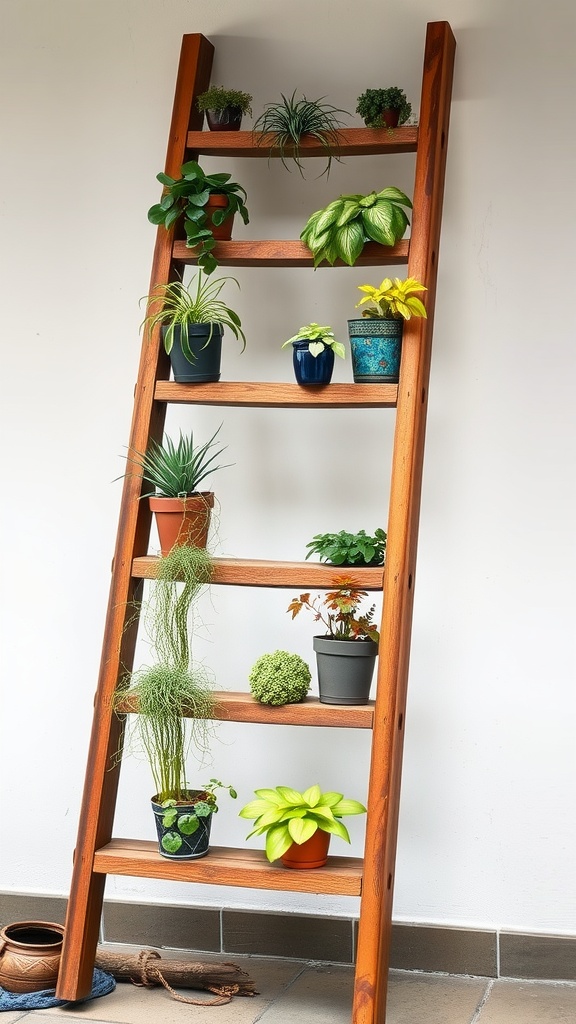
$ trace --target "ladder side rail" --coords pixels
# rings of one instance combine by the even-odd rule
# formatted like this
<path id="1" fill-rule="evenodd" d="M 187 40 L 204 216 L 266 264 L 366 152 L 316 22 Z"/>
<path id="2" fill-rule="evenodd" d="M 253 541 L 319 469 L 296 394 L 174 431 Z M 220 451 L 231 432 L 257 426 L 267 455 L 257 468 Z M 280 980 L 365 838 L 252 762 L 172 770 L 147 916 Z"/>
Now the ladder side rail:
<path id="1" fill-rule="evenodd" d="M 353 1024 L 385 1024 L 387 981 L 390 948 L 393 890 L 412 615 L 430 361 L 455 42 L 447 21 L 428 24 L 425 50 L 409 264 L 409 274 L 426 284 L 427 319 L 412 319 L 405 324 L 392 468 L 387 552 L 384 580 L 384 601 L 370 776 L 362 900 L 358 941 Z"/>
<path id="2" fill-rule="evenodd" d="M 133 557 L 146 554 L 151 521 L 147 502 L 141 501 L 142 473 L 135 467 L 125 477 L 124 482 L 94 714 L 69 901 L 57 994 L 60 999 L 75 1000 L 88 994 L 92 986 L 92 974 L 99 931 L 105 876 L 93 873 L 94 852 L 111 839 L 119 776 L 123 724 L 113 710 L 113 696 L 118 684 L 132 666 L 138 629 L 137 619 L 131 621 L 143 582 L 132 578 Z M 195 96 L 208 87 L 214 47 L 201 34 L 190 34 L 183 37 L 166 158 L 166 173 L 177 178 L 186 154 L 187 132 L 200 126 L 201 116 L 195 106 Z M 169 360 L 160 342 L 160 332 L 159 328 L 150 336 L 145 333 L 142 345 L 129 443 L 131 449 L 145 451 L 151 438 L 162 439 L 166 404 L 154 401 L 155 381 L 169 377 Z M 160 227 L 157 232 L 151 277 L 150 288 L 173 279 L 175 274 L 172 256 L 173 234 Z"/>

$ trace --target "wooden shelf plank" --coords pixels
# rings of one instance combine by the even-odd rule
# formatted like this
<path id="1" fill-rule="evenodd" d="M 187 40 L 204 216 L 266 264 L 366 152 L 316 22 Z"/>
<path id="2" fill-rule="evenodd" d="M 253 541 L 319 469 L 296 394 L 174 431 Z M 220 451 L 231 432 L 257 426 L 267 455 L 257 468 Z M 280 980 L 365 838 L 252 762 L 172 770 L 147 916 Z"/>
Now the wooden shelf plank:
<path id="1" fill-rule="evenodd" d="M 374 715 L 374 701 L 366 705 L 356 705 L 352 706 L 321 704 L 317 698 L 309 697 L 302 703 L 273 707 L 261 704 L 253 699 L 249 692 L 216 691 L 216 701 L 215 718 L 222 721 L 231 721 L 255 724 L 371 729 Z M 136 699 L 127 697 L 116 709 L 121 713 L 137 713 L 138 707 Z"/>
<path id="2" fill-rule="evenodd" d="M 211 884 L 216 884 L 273 890 L 357 896 L 361 894 L 362 872 L 362 860 L 345 857 L 331 857 L 324 868 L 308 870 L 291 870 L 277 864 L 269 864 L 262 851 L 212 847 L 208 855 L 197 860 L 178 862 L 159 856 L 156 843 L 140 840 L 112 839 L 108 844 L 95 852 L 94 871 L 99 874 L 114 874 Z"/>
<path id="3" fill-rule="evenodd" d="M 338 132 L 338 156 L 390 154 L 416 152 L 418 137 L 418 127 L 410 126 L 388 131 L 384 129 L 348 128 Z M 188 132 L 187 147 L 197 153 L 223 156 L 261 158 L 278 158 L 280 154 L 277 148 L 270 151 L 270 137 L 262 137 L 250 131 L 212 132 L 208 130 Z M 315 140 L 304 138 L 300 145 L 300 151 L 303 157 L 326 157 L 326 149 Z"/>
<path id="4" fill-rule="evenodd" d="M 313 267 L 313 257 L 307 246 L 301 240 L 264 240 L 238 241 L 234 240 L 216 243 L 213 252 L 220 266 L 269 267 Z M 354 266 L 375 266 L 402 265 L 408 263 L 409 239 L 403 239 L 394 246 L 384 246 L 374 242 L 367 243 Z M 184 240 L 176 240 L 173 245 L 173 258 L 185 264 L 195 264 L 196 260 L 193 249 L 187 247 Z M 336 266 L 346 266 L 341 261 L 337 261 Z M 330 266 L 324 262 L 318 269 Z"/>
<path id="5" fill-rule="evenodd" d="M 287 562 L 267 560 L 216 558 L 212 582 L 216 584 L 240 586 L 289 588 L 296 587 L 329 588 L 333 586 L 335 576 L 344 574 L 351 575 L 364 589 L 376 591 L 381 590 L 383 585 L 384 567 L 342 567 L 316 562 Z M 132 565 L 132 575 L 137 578 L 156 578 L 158 561 L 158 556 L 147 555 L 135 558 Z"/>
<path id="6" fill-rule="evenodd" d="M 186 384 L 169 381 L 157 381 L 154 396 L 156 400 L 177 403 L 190 403 L 206 405 L 290 408 L 294 406 L 301 408 L 355 408 L 396 407 L 398 384 L 342 384 L 334 383 L 324 386 L 301 386 L 295 383 L 261 382 L 241 382 L 223 381 L 201 384 Z"/>

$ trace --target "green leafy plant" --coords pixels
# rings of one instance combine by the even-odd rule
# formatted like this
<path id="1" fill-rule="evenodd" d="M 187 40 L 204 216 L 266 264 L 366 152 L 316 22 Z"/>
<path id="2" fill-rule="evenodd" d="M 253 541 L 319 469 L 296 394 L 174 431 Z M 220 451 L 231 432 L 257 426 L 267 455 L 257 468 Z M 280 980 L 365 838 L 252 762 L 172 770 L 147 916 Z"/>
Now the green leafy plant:
<path id="1" fill-rule="evenodd" d="M 164 187 L 164 194 L 160 203 L 152 206 L 148 212 L 150 223 L 170 228 L 183 216 L 187 247 L 198 249 L 197 262 L 208 275 L 219 265 L 213 254 L 215 242 L 211 225 L 219 226 L 228 218 L 238 212 L 246 225 L 249 221 L 249 214 L 245 204 L 246 192 L 242 186 L 232 181 L 229 173 L 206 174 L 197 161 L 191 160 L 181 166 L 181 179 L 175 179 L 162 172 L 157 175 L 157 179 Z M 225 195 L 227 206 L 213 211 L 211 224 L 205 208 L 211 195 Z"/>
<path id="2" fill-rule="evenodd" d="M 368 127 L 377 128 L 387 127 L 386 123 L 382 116 L 383 111 L 393 109 L 399 111 L 398 125 L 403 124 L 411 114 L 412 106 L 408 101 L 405 92 L 397 87 L 391 87 L 384 89 L 368 89 L 358 97 L 356 111 L 361 116 Z"/>
<path id="3" fill-rule="evenodd" d="M 367 592 L 360 589 L 356 580 L 345 575 L 333 578 L 334 589 L 312 599 L 309 592 L 301 594 L 292 600 L 287 610 L 292 613 L 292 620 L 305 608 L 313 613 L 315 621 L 320 621 L 327 628 L 326 636 L 333 639 L 342 640 L 361 639 L 368 638 L 378 643 L 379 632 L 374 623 L 375 605 L 372 605 L 366 613 L 360 614 L 359 608 L 362 600 L 368 596 Z"/>
<path id="4" fill-rule="evenodd" d="M 145 492 L 140 496 L 147 497 L 154 493 L 161 497 L 181 497 L 196 493 L 201 482 L 212 473 L 227 466 L 214 465 L 214 461 L 221 455 L 225 448 L 213 451 L 217 446 L 215 440 L 221 428 L 221 425 L 208 441 L 201 445 L 195 445 L 193 431 L 186 435 L 181 434 L 176 444 L 166 435 L 162 443 L 151 440 L 148 449 L 143 454 L 131 448 L 128 460 L 141 468 L 146 482 L 152 486 L 153 490 Z"/>
<path id="5" fill-rule="evenodd" d="M 315 357 L 319 355 L 325 348 L 331 348 L 338 357 L 345 358 L 345 348 L 343 344 L 335 339 L 333 329 L 328 326 L 322 326 L 313 322 L 300 328 L 297 334 L 283 343 L 282 348 L 286 347 L 290 344 L 297 341 L 309 341 L 308 349 L 311 355 Z"/>
<path id="6" fill-rule="evenodd" d="M 277 860 L 295 843 L 301 845 L 313 836 L 318 829 L 338 836 L 350 843 L 350 837 L 347 829 L 340 819 L 344 816 L 366 813 L 366 808 L 359 801 L 344 798 L 342 794 L 335 792 L 322 793 L 318 785 L 314 785 L 301 793 L 289 787 L 279 786 L 274 789 L 255 789 L 256 799 L 245 805 L 239 813 L 242 818 L 254 820 L 254 827 L 247 837 L 266 835 L 266 856 L 270 862 Z"/>
<path id="7" fill-rule="evenodd" d="M 357 533 L 350 533 L 343 530 L 337 533 L 327 533 L 315 535 L 312 540 L 305 546 L 309 549 L 305 559 L 317 554 L 320 560 L 336 565 L 354 566 L 359 565 L 382 565 L 385 558 L 387 535 L 383 529 L 377 527 L 374 536 L 367 535 L 365 531 L 361 530 Z"/>
<path id="8" fill-rule="evenodd" d="M 269 103 L 254 124 L 254 131 L 258 136 L 258 143 L 268 145 L 272 151 L 277 148 L 283 166 L 288 170 L 287 157 L 293 160 L 303 177 L 303 169 L 300 144 L 303 138 L 309 137 L 320 143 L 326 152 L 327 164 L 321 174 L 329 175 L 332 159 L 339 159 L 337 154 L 339 138 L 338 130 L 344 124 L 337 115 L 349 113 L 324 102 L 322 98 L 311 101 L 304 97 L 296 101 L 296 89 L 290 98 L 283 96 L 281 102 Z"/>
<path id="9" fill-rule="evenodd" d="M 240 90 L 230 89 L 218 86 L 211 86 L 209 89 L 199 95 L 197 99 L 197 107 L 200 112 L 208 111 L 221 111 L 227 108 L 235 108 L 240 110 L 244 114 L 252 114 L 251 104 L 253 97 L 249 94 Z"/>
<path id="10" fill-rule="evenodd" d="M 250 688 L 253 696 L 260 703 L 278 706 L 290 703 L 298 703 L 303 701 L 310 688 L 311 674 L 309 667 L 299 655 L 280 650 L 262 655 L 254 664 L 249 675 Z"/>
<path id="11" fill-rule="evenodd" d="M 192 662 L 190 637 L 193 629 L 191 610 L 202 589 L 212 578 L 213 562 L 206 550 L 194 547 L 175 547 L 167 556 L 159 559 L 156 579 L 152 585 L 150 597 L 143 607 L 143 621 L 156 657 L 156 663 L 136 670 L 115 695 L 116 711 L 138 708 L 132 724 L 132 736 L 144 751 L 151 769 L 158 801 L 185 799 L 188 788 L 186 780 L 186 760 L 192 745 L 200 759 L 207 753 L 213 730 L 213 716 L 215 703 L 210 676 L 205 666 Z"/>
<path id="12" fill-rule="evenodd" d="M 161 844 L 162 848 L 168 853 L 173 854 L 178 852 L 185 841 L 182 837 L 188 837 L 194 835 L 200 827 L 200 819 L 209 817 L 218 811 L 218 805 L 216 795 L 216 789 L 228 790 L 231 798 L 236 800 L 237 794 L 234 788 L 215 779 L 211 779 L 202 790 L 190 790 L 186 792 L 185 799 L 187 806 L 186 810 L 174 799 L 168 799 L 161 802 L 161 806 L 164 812 L 161 819 L 162 828 L 168 830 L 162 835 Z"/>
<path id="13" fill-rule="evenodd" d="M 238 340 L 242 339 L 242 352 L 245 348 L 246 342 L 239 315 L 218 298 L 225 283 L 231 279 L 239 288 L 239 282 L 233 277 L 206 279 L 200 268 L 186 287 L 181 281 L 157 285 L 150 294 L 141 300 L 147 302 L 147 315 L 141 326 L 147 328 L 150 333 L 158 325 L 166 327 L 164 334 L 164 348 L 169 355 L 172 350 L 176 331 L 180 330 L 180 339 L 183 353 L 190 362 L 194 362 L 195 357 L 190 347 L 186 330 L 190 324 L 207 323 L 211 325 L 218 324 L 229 328 Z M 213 332 L 211 328 L 206 345 L 210 342 Z"/>
<path id="14" fill-rule="evenodd" d="M 409 320 L 412 316 L 427 318 L 425 306 L 415 293 L 428 290 L 414 278 L 408 278 L 404 280 L 385 278 L 378 288 L 368 285 L 360 285 L 359 290 L 367 294 L 357 303 L 357 308 L 367 302 L 373 303 L 362 311 L 362 316 L 366 318 L 391 319 L 400 319 Z"/>
<path id="15" fill-rule="evenodd" d="M 390 247 L 403 237 L 409 220 L 402 206 L 411 207 L 411 202 L 405 194 L 395 187 L 388 187 L 379 192 L 373 192 L 365 196 L 360 194 L 342 195 L 327 206 L 311 215 L 300 236 L 313 254 L 315 268 L 324 260 L 333 265 L 339 258 L 352 267 L 355 263 L 366 243 L 371 240 Z"/>

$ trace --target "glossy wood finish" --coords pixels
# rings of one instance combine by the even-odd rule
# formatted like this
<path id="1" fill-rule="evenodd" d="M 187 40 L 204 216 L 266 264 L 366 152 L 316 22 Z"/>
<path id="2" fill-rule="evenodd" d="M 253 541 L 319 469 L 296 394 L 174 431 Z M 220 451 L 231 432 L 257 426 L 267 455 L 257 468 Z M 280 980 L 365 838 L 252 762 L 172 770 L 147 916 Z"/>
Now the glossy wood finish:
<path id="1" fill-rule="evenodd" d="M 309 697 L 302 703 L 285 705 L 277 707 L 260 704 L 252 698 L 251 694 L 245 692 L 217 691 L 215 695 L 216 703 L 214 718 L 222 721 L 241 722 L 256 724 L 365 729 L 371 729 L 373 724 L 374 710 L 374 701 L 364 706 L 346 706 L 322 704 L 317 698 Z M 118 710 L 125 713 L 138 713 L 137 701 L 127 697 Z"/>
<path id="2" fill-rule="evenodd" d="M 418 128 L 403 126 L 390 132 L 382 129 L 348 128 L 338 132 L 338 156 L 343 157 L 359 155 L 378 155 L 416 152 L 418 135 Z M 223 156 L 258 158 L 279 158 L 279 152 L 276 148 L 270 151 L 269 136 L 260 137 L 251 131 L 211 132 L 207 130 L 190 132 L 188 136 L 188 147 L 201 154 Z M 315 140 L 303 139 L 300 146 L 303 157 L 326 157 L 325 148 Z"/>
<path id="3" fill-rule="evenodd" d="M 314 562 L 283 562 L 268 560 L 215 558 L 212 583 L 226 585 L 277 588 L 332 588 L 335 577 L 342 574 L 352 575 L 362 587 L 368 590 L 382 590 L 384 567 L 369 568 L 365 567 L 346 568 Z M 158 560 L 158 556 L 146 555 L 133 560 L 133 575 L 138 578 L 156 578 Z"/>
<path id="4" fill-rule="evenodd" d="M 397 410 L 388 525 L 388 535 L 380 645 L 386 656 L 380 655 L 370 778 L 364 864 L 364 888 L 359 926 L 353 1024 L 385 1024 L 394 876 L 404 731 L 425 431 L 438 259 L 455 42 L 448 22 L 429 23 L 425 50 L 412 224 L 412 235 L 408 274 L 426 284 L 427 319 L 411 319 L 405 326 Z"/>
<path id="5" fill-rule="evenodd" d="M 313 267 L 313 257 L 307 246 L 299 240 L 266 240 L 244 241 L 233 239 L 226 242 L 217 242 L 213 251 L 221 266 L 258 267 Z M 408 263 L 409 241 L 405 239 L 392 246 L 384 246 L 373 242 L 367 243 L 354 266 L 395 266 Z M 194 250 L 187 247 L 185 241 L 175 241 L 173 251 L 174 258 L 184 264 L 195 264 Z M 328 264 L 322 263 L 318 269 L 330 269 Z M 334 266 L 346 266 L 340 260 Z"/>
<path id="6" fill-rule="evenodd" d="M 157 843 L 128 839 L 114 839 L 95 853 L 94 868 L 96 873 L 149 877 L 167 880 L 226 885 L 273 890 L 360 896 L 362 886 L 362 862 L 358 859 L 342 857 L 330 857 L 325 868 L 309 870 L 291 870 L 268 862 L 263 852 L 253 850 L 211 847 L 208 855 L 198 860 L 178 862 L 159 856 Z"/>
<path id="7" fill-rule="evenodd" d="M 294 383 L 260 382 L 234 382 L 222 381 L 204 384 L 181 384 L 171 381 L 157 381 L 154 397 L 159 401 L 235 407 L 240 406 L 290 408 L 361 408 L 392 407 L 396 406 L 398 386 L 393 384 L 344 384 L 332 383 L 326 386 L 300 386 Z"/>

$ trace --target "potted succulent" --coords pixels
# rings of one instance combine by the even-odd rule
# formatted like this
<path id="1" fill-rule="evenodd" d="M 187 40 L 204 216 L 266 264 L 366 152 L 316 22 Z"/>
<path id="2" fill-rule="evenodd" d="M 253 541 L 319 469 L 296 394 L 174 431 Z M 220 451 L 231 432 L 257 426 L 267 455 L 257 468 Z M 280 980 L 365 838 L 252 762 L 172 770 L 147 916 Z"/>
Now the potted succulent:
<path id="1" fill-rule="evenodd" d="M 337 154 L 339 141 L 338 129 L 344 125 L 337 115 L 349 113 L 322 102 L 322 99 L 310 101 L 304 96 L 297 101 L 295 90 L 291 97 L 287 98 L 282 94 L 281 101 L 267 104 L 263 112 L 254 123 L 254 129 L 260 145 L 269 145 L 271 154 L 277 149 L 282 163 L 286 169 L 290 169 L 286 161 L 288 157 L 293 160 L 302 176 L 303 172 L 300 144 L 303 138 L 310 138 L 321 144 L 326 153 L 327 163 L 322 173 L 328 176 L 333 158 L 339 159 Z"/>
<path id="2" fill-rule="evenodd" d="M 181 166 L 181 179 L 175 179 L 164 173 L 159 173 L 156 178 L 164 187 L 164 193 L 160 203 L 152 206 L 148 212 L 148 218 L 151 223 L 170 228 L 183 216 L 187 247 L 198 249 L 197 261 L 206 273 L 211 273 L 219 265 L 213 252 L 217 240 L 230 240 L 234 214 L 239 213 L 246 225 L 250 221 L 246 203 L 246 191 L 240 184 L 230 181 L 231 176 L 228 172 L 207 175 L 196 161 L 191 160 Z"/>
<path id="3" fill-rule="evenodd" d="M 243 114 L 252 114 L 251 103 L 253 97 L 249 94 L 235 89 L 229 89 L 218 86 L 212 86 L 207 90 L 200 94 L 197 99 L 198 110 L 205 113 L 208 126 L 211 131 L 228 131 L 240 129 Z"/>
<path id="4" fill-rule="evenodd" d="M 184 436 L 181 431 L 177 444 L 166 435 L 162 443 L 152 440 L 144 453 L 131 449 L 127 459 L 142 469 L 145 484 L 154 489 L 142 493 L 141 497 L 148 497 L 151 510 L 155 513 L 162 556 L 167 555 L 173 547 L 192 546 L 205 549 L 214 499 L 214 492 L 198 490 L 200 483 L 216 470 L 227 467 L 213 464 L 225 449 L 216 447 L 215 439 L 221 428 L 220 426 L 208 441 L 200 445 L 195 444 L 193 431 Z"/>
<path id="5" fill-rule="evenodd" d="M 336 533 L 327 533 L 315 535 L 307 545 L 308 551 L 306 559 L 316 554 L 320 561 L 342 566 L 355 566 L 360 565 L 375 566 L 384 564 L 387 536 L 386 532 L 378 527 L 373 536 L 367 535 L 363 529 L 354 534 L 343 530 Z"/>
<path id="6" fill-rule="evenodd" d="M 425 287 L 412 277 L 404 280 L 385 278 L 379 287 L 360 285 L 358 289 L 366 294 L 356 306 L 371 303 L 363 309 L 362 318 L 348 320 L 348 326 L 352 358 L 353 378 L 356 383 L 398 383 L 404 322 L 413 316 L 427 318 L 426 309 L 416 293 L 426 291 Z"/>
<path id="7" fill-rule="evenodd" d="M 313 637 L 313 648 L 316 653 L 320 702 L 341 705 L 362 705 L 368 703 L 376 657 L 378 653 L 379 632 L 373 621 L 375 610 L 374 604 L 364 613 L 359 612 L 362 600 L 368 596 L 352 577 L 343 575 L 333 578 L 334 589 L 312 599 L 310 593 L 304 593 L 293 599 L 288 608 L 293 620 L 303 608 L 312 611 L 315 621 L 323 623 L 327 634 Z"/>
<path id="8" fill-rule="evenodd" d="M 147 315 L 142 324 L 150 333 L 157 325 L 161 325 L 165 350 L 169 354 L 175 381 L 186 383 L 202 383 L 220 380 L 222 337 L 225 326 L 229 328 L 237 339 L 242 341 L 242 352 L 245 348 L 246 341 L 238 314 L 218 298 L 224 285 L 229 279 L 239 287 L 236 278 L 226 277 L 215 279 L 205 277 L 200 267 L 187 286 L 180 281 L 157 285 L 145 299 L 147 303 Z"/>
<path id="9" fill-rule="evenodd" d="M 300 237 L 313 253 L 315 269 L 324 259 L 332 266 L 339 259 L 352 267 L 360 255 L 367 241 L 372 241 L 391 247 L 403 237 L 410 220 L 402 207 L 412 208 L 411 200 L 402 192 L 394 186 L 366 195 L 357 194 L 343 195 L 309 217 Z"/>
<path id="10" fill-rule="evenodd" d="M 314 785 L 301 793 L 289 787 L 279 786 L 274 789 L 259 789 L 255 791 L 256 799 L 245 805 L 239 813 L 241 817 L 254 820 L 254 827 L 247 837 L 266 835 L 265 851 L 270 862 L 280 859 L 286 867 L 300 869 L 323 867 L 327 862 L 330 837 L 332 833 L 350 843 L 349 832 L 340 819 L 344 816 L 366 813 L 366 808 L 359 801 L 344 798 L 342 794 L 335 792 L 322 793 L 318 785 Z"/>
<path id="11" fill-rule="evenodd" d="M 187 789 L 183 791 L 180 799 L 170 798 L 160 801 L 158 796 L 152 797 L 152 807 L 156 823 L 160 855 L 173 860 L 195 859 L 205 856 L 209 851 L 209 845 L 212 815 L 219 810 L 215 790 L 220 789 L 228 790 L 234 800 L 238 795 L 232 786 L 226 785 L 215 779 L 211 779 L 201 790 Z"/>
<path id="12" fill-rule="evenodd" d="M 412 111 L 411 105 L 408 101 L 405 92 L 398 87 L 394 86 L 384 89 L 368 89 L 358 97 L 356 111 L 363 119 L 367 127 L 392 129 L 406 122 Z"/>
<path id="13" fill-rule="evenodd" d="M 265 654 L 258 658 L 251 670 L 249 676 L 250 689 L 254 699 L 260 703 L 276 706 L 280 706 L 291 703 L 301 703 L 305 698 L 310 688 L 311 675 L 309 667 L 299 655 L 281 650 Z"/>
<path id="14" fill-rule="evenodd" d="M 344 345 L 336 340 L 332 328 L 312 322 L 300 328 L 297 334 L 283 343 L 282 348 L 292 343 L 293 349 L 293 364 L 295 376 L 298 384 L 303 385 L 322 385 L 330 383 L 333 371 L 335 354 L 345 359 L 345 350 Z"/>

